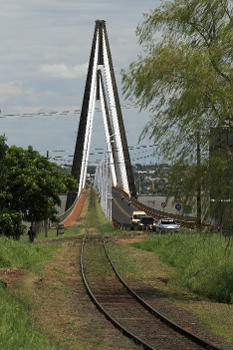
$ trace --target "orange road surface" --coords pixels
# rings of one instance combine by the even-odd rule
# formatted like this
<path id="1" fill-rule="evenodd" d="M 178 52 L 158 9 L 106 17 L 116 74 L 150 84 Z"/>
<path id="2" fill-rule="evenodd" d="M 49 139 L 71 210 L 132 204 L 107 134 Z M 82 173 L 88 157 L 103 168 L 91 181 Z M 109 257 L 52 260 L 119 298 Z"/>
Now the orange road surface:
<path id="1" fill-rule="evenodd" d="M 63 220 L 62 223 L 66 229 L 71 226 L 72 226 L 73 222 L 77 221 L 81 214 L 86 198 L 86 190 L 83 190 L 80 196 L 80 197 L 72 211 L 68 216 L 68 217 Z"/>

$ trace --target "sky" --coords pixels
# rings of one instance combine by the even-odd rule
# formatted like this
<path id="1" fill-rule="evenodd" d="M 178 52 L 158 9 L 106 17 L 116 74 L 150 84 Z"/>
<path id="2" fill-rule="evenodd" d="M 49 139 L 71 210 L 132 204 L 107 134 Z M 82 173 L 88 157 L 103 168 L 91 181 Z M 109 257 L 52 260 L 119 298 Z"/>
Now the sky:
<path id="1" fill-rule="evenodd" d="M 62 152 L 53 152 L 60 150 L 65 151 L 66 157 L 74 153 L 75 144 L 91 46 L 96 19 L 105 20 L 108 34 L 116 77 L 122 108 L 124 121 L 129 145 L 134 146 L 138 145 L 138 138 L 149 117 L 149 112 L 141 112 L 129 105 L 129 101 L 124 100 L 121 91 L 121 78 L 120 71 L 136 59 L 140 51 L 135 32 L 137 26 L 143 19 L 143 13 L 147 13 L 159 5 L 159 0 L 82 0 L 0 0 L 0 106 L 1 110 L 0 127 L 0 134 L 5 134 L 9 145 L 14 144 L 25 148 L 30 144 L 43 155 L 48 150 L 51 158 L 56 156 L 63 157 Z M 94 119 L 94 126 L 92 142 L 92 149 L 104 147 L 105 143 L 101 115 L 97 108 Z M 151 141 L 145 140 L 142 144 L 149 145 Z M 147 150 L 151 153 L 151 148 Z"/>

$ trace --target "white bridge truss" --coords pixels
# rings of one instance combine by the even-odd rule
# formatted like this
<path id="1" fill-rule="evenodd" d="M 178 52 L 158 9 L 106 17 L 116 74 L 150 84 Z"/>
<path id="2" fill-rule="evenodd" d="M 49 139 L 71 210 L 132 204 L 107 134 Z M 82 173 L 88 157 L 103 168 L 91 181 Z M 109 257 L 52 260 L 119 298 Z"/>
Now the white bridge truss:
<path id="1" fill-rule="evenodd" d="M 96 22 L 92 46 L 85 89 L 77 139 L 72 169 L 72 173 L 78 182 L 78 198 L 85 186 L 92 133 L 96 100 L 100 100 L 107 148 L 108 164 L 110 170 L 112 185 L 120 188 L 130 196 L 136 194 L 133 176 L 126 137 L 121 110 L 113 67 L 109 43 L 106 30 L 105 21 L 97 20 Z M 74 199 L 74 194 L 69 194 L 66 208 L 70 207 Z"/>

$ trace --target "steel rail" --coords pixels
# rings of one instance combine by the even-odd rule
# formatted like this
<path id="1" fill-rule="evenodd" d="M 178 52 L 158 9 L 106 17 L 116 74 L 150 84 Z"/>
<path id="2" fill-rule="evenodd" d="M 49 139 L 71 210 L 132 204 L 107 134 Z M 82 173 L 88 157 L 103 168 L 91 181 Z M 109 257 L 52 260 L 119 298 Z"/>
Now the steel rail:
<path id="1" fill-rule="evenodd" d="M 80 261 L 80 266 L 82 279 L 86 289 L 89 295 L 93 302 L 97 307 L 112 324 L 117 328 L 125 335 L 133 340 L 137 344 L 138 344 L 142 345 L 145 350 L 157 350 L 145 342 L 143 340 L 133 333 L 128 331 L 125 327 L 114 318 L 112 317 L 108 311 L 106 311 L 104 307 L 99 303 L 97 299 L 93 293 L 87 281 L 85 274 L 84 266 L 83 262 L 83 258 L 85 242 L 87 237 L 87 233 L 83 239 L 83 240 L 81 248 Z"/>
<path id="2" fill-rule="evenodd" d="M 143 307 L 157 318 L 162 322 L 175 331 L 185 337 L 202 347 L 208 350 L 221 350 L 221 349 L 209 343 L 190 332 L 186 331 L 186 330 L 167 318 L 151 306 L 143 299 L 132 289 L 128 285 L 119 274 L 116 268 L 113 263 L 106 246 L 103 233 L 102 234 L 102 243 L 105 251 L 106 257 L 112 268 L 117 277 L 126 289 Z M 80 257 L 80 261 L 81 275 L 86 289 L 90 297 L 99 310 L 103 313 L 108 320 L 125 335 L 129 337 L 134 340 L 137 344 L 141 344 L 145 349 L 151 350 L 155 350 L 153 347 L 145 342 L 140 338 L 133 333 L 130 332 L 114 318 L 110 314 L 99 302 L 91 290 L 88 284 L 85 274 L 83 261 L 84 249 L 85 244 L 88 234 L 88 224 L 87 222 L 85 235 L 82 243 Z"/>
<path id="3" fill-rule="evenodd" d="M 197 344 L 208 350 L 221 350 L 221 349 L 209 343 L 190 332 L 189 332 L 174 322 L 170 320 L 165 316 L 159 312 L 150 305 L 133 290 L 123 279 L 119 274 L 111 259 L 106 247 L 105 241 L 103 238 L 102 241 L 106 255 L 106 256 L 116 275 L 120 281 L 132 296 L 152 314 L 158 318 L 161 321 L 174 330 L 178 333 L 184 336 L 192 341 Z"/>

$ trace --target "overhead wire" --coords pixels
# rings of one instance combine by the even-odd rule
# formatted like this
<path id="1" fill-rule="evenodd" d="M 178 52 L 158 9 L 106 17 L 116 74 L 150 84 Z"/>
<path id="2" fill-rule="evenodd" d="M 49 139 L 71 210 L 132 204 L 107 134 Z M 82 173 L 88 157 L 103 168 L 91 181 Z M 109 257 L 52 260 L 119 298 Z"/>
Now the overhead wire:
<path id="1" fill-rule="evenodd" d="M 81 113 L 81 108 L 78 108 L 74 109 L 57 110 L 45 111 L 40 111 L 34 112 L 16 113 L 18 112 L 12 113 L 4 113 L 0 110 L 0 119 L 5 119 L 5 118 L 9 119 L 14 118 L 25 118 L 44 117 L 63 116 L 72 116 L 77 115 Z M 131 109 L 135 108 L 133 105 L 129 104 L 123 104 L 121 105 L 123 109 Z M 96 107 L 94 112 L 101 112 L 101 108 Z"/>
<path id="2" fill-rule="evenodd" d="M 148 161 L 149 158 L 153 159 L 154 155 L 154 147 L 156 147 L 156 145 L 131 145 L 130 147 L 129 145 L 129 150 L 132 163 L 136 163 L 140 161 Z M 56 150 L 48 151 L 50 155 L 50 159 L 53 160 L 65 163 L 65 165 L 70 166 L 72 165 L 72 160 L 74 155 L 70 154 L 70 151 L 63 150 L 59 149 L 61 150 Z M 91 148 L 89 155 L 89 160 L 87 164 L 92 165 L 96 164 L 100 162 L 102 157 L 100 156 L 104 156 L 107 152 L 104 147 L 96 147 L 92 149 Z"/>

